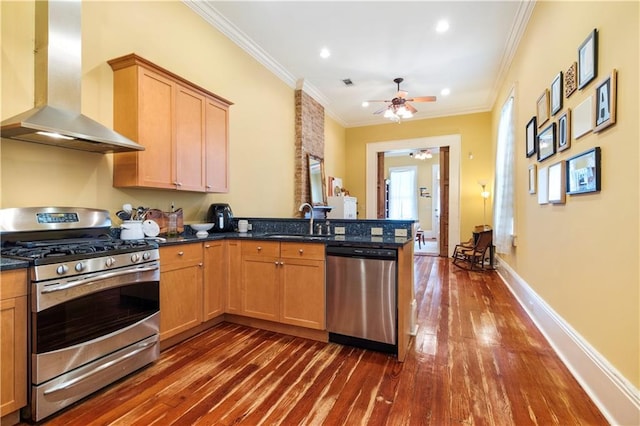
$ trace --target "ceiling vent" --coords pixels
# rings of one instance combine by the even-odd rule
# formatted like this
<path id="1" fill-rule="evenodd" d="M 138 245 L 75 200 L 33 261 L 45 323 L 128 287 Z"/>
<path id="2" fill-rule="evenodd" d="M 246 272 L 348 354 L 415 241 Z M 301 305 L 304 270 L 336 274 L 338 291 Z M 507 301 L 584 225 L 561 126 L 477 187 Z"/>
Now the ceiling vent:
<path id="1" fill-rule="evenodd" d="M 351 79 L 347 78 L 345 79 L 342 80 L 342 81 L 345 85 L 345 86 L 349 87 L 353 85 L 353 83 Z"/>

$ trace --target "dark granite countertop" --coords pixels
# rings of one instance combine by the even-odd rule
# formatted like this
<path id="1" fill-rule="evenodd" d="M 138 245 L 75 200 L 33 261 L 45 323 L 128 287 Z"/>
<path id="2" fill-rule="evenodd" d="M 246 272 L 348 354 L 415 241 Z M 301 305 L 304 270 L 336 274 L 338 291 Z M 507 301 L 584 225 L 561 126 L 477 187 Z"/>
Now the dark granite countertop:
<path id="1" fill-rule="evenodd" d="M 23 260 L 11 259 L 13 258 L 0 257 L 0 271 L 25 268 L 29 267 L 29 262 Z"/>
<path id="2" fill-rule="evenodd" d="M 328 245 L 357 246 L 368 246 L 373 247 L 378 246 L 395 247 L 399 247 L 412 242 L 412 237 L 371 236 L 353 235 L 337 235 L 325 236 L 297 234 L 275 233 L 247 233 L 229 232 L 227 233 L 213 233 L 204 238 L 199 238 L 194 235 L 188 235 L 175 238 L 169 238 L 164 241 L 159 241 L 159 245 L 162 246 L 228 239 L 253 240 L 276 241 L 315 243 L 320 243 Z"/>

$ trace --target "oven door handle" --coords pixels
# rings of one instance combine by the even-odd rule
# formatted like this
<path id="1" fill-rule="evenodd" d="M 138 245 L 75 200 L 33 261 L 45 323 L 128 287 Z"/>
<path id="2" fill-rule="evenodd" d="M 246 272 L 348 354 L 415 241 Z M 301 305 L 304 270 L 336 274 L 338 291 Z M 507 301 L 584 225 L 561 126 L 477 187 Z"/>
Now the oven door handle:
<path id="1" fill-rule="evenodd" d="M 48 395 L 58 391 L 65 390 L 98 373 L 130 358 L 144 351 L 157 344 L 157 341 L 140 344 L 138 348 L 116 359 L 110 361 L 86 373 L 71 380 L 62 383 L 48 390 L 44 391 L 43 395 Z"/>
<path id="2" fill-rule="evenodd" d="M 92 282 L 103 280 L 119 276 L 126 275 L 134 273 L 154 271 L 158 269 L 157 265 L 152 267 L 143 267 L 131 270 L 119 271 L 105 273 L 101 275 L 95 279 L 87 280 L 81 280 L 71 281 L 66 284 L 50 288 L 45 288 L 41 290 L 41 293 L 50 293 L 69 289 L 77 286 L 90 284 Z"/>

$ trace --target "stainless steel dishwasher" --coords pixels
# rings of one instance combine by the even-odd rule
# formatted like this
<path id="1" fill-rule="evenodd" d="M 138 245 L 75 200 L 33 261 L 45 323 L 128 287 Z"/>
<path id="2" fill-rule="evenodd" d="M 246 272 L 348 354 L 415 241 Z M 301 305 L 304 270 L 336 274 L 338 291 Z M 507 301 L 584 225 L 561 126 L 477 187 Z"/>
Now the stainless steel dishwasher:
<path id="1" fill-rule="evenodd" d="M 326 290 L 327 328 L 329 332 L 329 341 L 390 353 L 397 353 L 397 253 L 396 249 L 335 246 L 326 246 Z"/>

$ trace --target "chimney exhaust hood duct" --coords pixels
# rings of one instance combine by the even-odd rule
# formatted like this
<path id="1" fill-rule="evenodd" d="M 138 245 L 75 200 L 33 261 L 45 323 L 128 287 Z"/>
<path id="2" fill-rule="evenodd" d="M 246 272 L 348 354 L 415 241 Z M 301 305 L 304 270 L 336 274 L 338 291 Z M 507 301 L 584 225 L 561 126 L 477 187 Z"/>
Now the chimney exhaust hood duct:
<path id="1" fill-rule="evenodd" d="M 113 152 L 142 151 L 144 147 L 80 113 L 81 109 L 81 0 L 63 1 L 45 1 L 37 0 L 35 6 L 35 108 L 3 121 L 1 125 L 0 137 L 79 150 L 103 153 Z"/>

